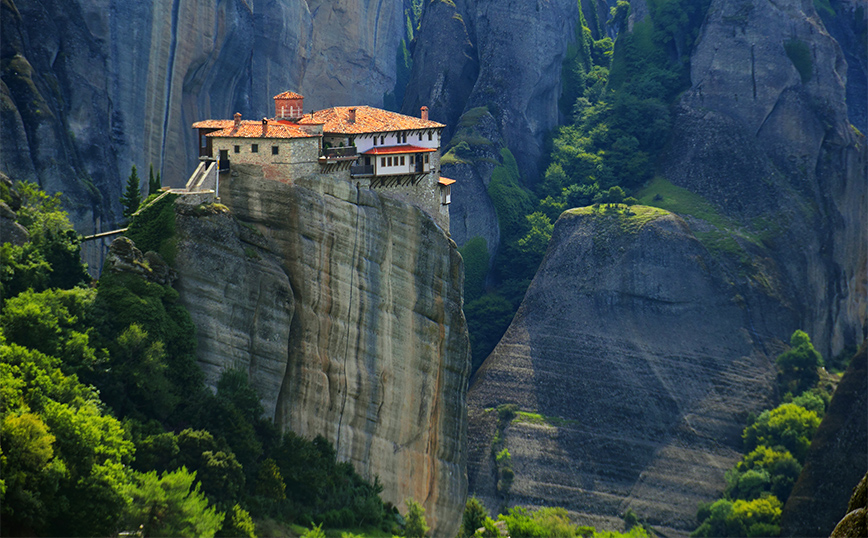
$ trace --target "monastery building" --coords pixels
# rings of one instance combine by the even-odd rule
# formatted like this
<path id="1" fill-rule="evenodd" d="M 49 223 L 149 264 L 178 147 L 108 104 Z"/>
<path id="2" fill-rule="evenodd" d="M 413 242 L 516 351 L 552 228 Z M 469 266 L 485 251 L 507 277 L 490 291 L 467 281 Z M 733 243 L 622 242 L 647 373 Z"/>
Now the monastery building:
<path id="1" fill-rule="evenodd" d="M 455 181 L 439 176 L 441 132 L 445 125 L 428 119 L 428 107 L 421 108 L 421 117 L 417 118 L 366 106 L 335 107 L 304 114 L 303 96 L 292 92 L 284 92 L 274 97 L 275 116 L 257 121 L 243 120 L 237 112 L 232 120 L 207 120 L 194 123 L 192 127 L 198 130 L 200 165 L 187 186 L 202 184 L 209 170 L 213 170 L 214 182 L 219 181 L 217 174 L 229 173 L 233 164 L 253 164 L 262 166 L 266 178 L 292 183 L 296 178 L 325 174 L 335 176 L 406 199 L 430 214 L 441 227 L 448 231 L 448 206 L 451 201 L 451 186 Z"/>

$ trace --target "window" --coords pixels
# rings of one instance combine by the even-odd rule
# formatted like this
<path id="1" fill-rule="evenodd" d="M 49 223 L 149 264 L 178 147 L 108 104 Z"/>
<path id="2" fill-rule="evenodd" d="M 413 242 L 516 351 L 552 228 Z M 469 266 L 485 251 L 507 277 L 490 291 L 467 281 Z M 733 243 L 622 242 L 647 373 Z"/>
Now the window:
<path id="1" fill-rule="evenodd" d="M 403 133 L 402 136 L 402 142 L 405 143 L 407 142 L 407 137 L 406 133 Z"/>
<path id="2" fill-rule="evenodd" d="M 234 145 L 234 153 L 238 154 L 239 152 L 240 154 L 240 145 Z"/>
<path id="3" fill-rule="evenodd" d="M 383 145 L 385 144 L 385 138 L 386 137 L 382 136 L 380 138 L 380 144 Z"/>
<path id="4" fill-rule="evenodd" d="M 409 160 L 409 164 L 414 164 L 414 156 L 412 155 L 410 155 Z"/>
<path id="5" fill-rule="evenodd" d="M 272 146 L 272 155 L 278 155 L 279 153 L 279 146 Z"/>
<path id="6" fill-rule="evenodd" d="M 392 157 L 388 157 L 388 166 L 392 166 Z"/>
<path id="7" fill-rule="evenodd" d="M 374 136 L 376 137 L 373 137 L 373 144 L 374 146 L 378 145 L 378 137 Z"/>
<path id="8" fill-rule="evenodd" d="M 400 158 L 400 165 L 405 165 L 405 158 L 406 157 L 402 156 Z"/>
<path id="9" fill-rule="evenodd" d="M 200 136 L 201 140 L 201 146 L 202 148 L 206 148 L 207 146 L 207 140 L 205 135 L 203 134 Z"/>
<path id="10" fill-rule="evenodd" d="M 431 141 L 432 139 L 432 134 L 430 131 L 428 134 L 428 140 Z"/>
<path id="11" fill-rule="evenodd" d="M 258 153 L 258 144 L 252 144 L 251 147 L 251 152 L 254 153 Z"/>
<path id="12" fill-rule="evenodd" d="M 385 167 L 386 165 L 386 159 L 387 158 L 383 157 L 381 159 L 381 166 Z"/>
<path id="13" fill-rule="evenodd" d="M 424 158 L 424 161 L 427 165 L 429 162 L 429 155 L 426 154 Z"/>

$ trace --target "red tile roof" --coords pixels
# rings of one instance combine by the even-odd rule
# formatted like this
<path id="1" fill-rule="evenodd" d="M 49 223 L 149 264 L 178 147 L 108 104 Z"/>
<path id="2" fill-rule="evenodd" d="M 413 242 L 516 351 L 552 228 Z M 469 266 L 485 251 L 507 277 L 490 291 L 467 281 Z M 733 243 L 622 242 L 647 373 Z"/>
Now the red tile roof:
<path id="1" fill-rule="evenodd" d="M 234 120 L 228 119 L 226 120 L 205 120 L 194 123 L 192 126 L 195 130 L 196 129 L 219 128 L 220 129 L 233 125 Z"/>
<path id="2" fill-rule="evenodd" d="M 211 121 L 228 121 L 229 125 L 219 131 L 209 133 L 205 136 L 212 137 L 249 138 L 266 138 L 270 139 L 287 138 L 308 138 L 318 135 L 310 135 L 297 126 L 280 123 L 274 120 L 268 120 L 268 127 L 264 137 L 263 134 L 262 122 L 251 120 L 242 121 L 240 126 L 236 129 L 233 120 L 208 120 Z"/>
<path id="3" fill-rule="evenodd" d="M 274 99 L 303 99 L 302 95 L 290 91 L 286 91 L 274 96 L 273 100 Z"/>
<path id="4" fill-rule="evenodd" d="M 456 180 L 440 176 L 439 183 L 441 185 L 447 186 L 456 183 Z"/>
<path id="5" fill-rule="evenodd" d="M 325 109 L 306 115 L 298 121 L 299 124 L 316 123 L 324 123 L 324 132 L 338 134 L 357 134 L 442 128 L 446 125 L 437 122 L 404 115 L 367 106 L 358 106 L 352 107 L 346 106 Z M 351 108 L 355 110 L 355 122 L 349 122 Z"/>
<path id="6" fill-rule="evenodd" d="M 401 145 L 397 146 L 387 146 L 375 147 L 361 154 L 366 155 L 380 155 L 403 154 L 415 153 L 432 152 L 436 151 L 435 149 L 409 145 Z"/>

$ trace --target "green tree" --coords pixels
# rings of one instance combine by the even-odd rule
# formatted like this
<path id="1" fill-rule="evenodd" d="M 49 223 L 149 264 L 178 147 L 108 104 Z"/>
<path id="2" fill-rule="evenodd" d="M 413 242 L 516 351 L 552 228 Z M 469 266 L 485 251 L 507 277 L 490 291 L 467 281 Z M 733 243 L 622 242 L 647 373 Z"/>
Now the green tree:
<path id="1" fill-rule="evenodd" d="M 790 341 L 790 349 L 777 357 L 776 362 L 780 370 L 780 379 L 783 391 L 791 393 L 796 396 L 815 385 L 818 379 L 817 369 L 823 365 L 822 357 L 814 348 L 807 333 L 797 329 L 792 335 Z"/>
<path id="2" fill-rule="evenodd" d="M 137 211 L 141 203 L 140 180 L 138 176 L 136 166 L 133 165 L 127 182 L 125 191 L 120 200 L 123 210 L 123 216 L 129 218 Z"/>
<path id="3" fill-rule="evenodd" d="M 136 473 L 134 482 L 126 489 L 131 501 L 126 510 L 124 521 L 129 529 L 142 529 L 143 536 L 213 537 L 220 528 L 225 514 L 216 511 L 214 507 L 209 508 L 207 499 L 200 491 L 200 484 L 194 484 L 196 475 L 183 468 L 172 472 L 164 472 L 158 477 L 156 472 Z"/>
<path id="4" fill-rule="evenodd" d="M 93 389 L 79 383 L 76 377 L 64 375 L 60 368 L 61 360 L 15 344 L 6 344 L 3 337 L 0 341 L 0 386 L 2 390 L 3 427 L 13 440 L 26 435 L 30 437 L 25 445 L 4 438 L 4 446 L 2 475 L 8 481 L 0 521 L 4 534 L 23 532 L 52 535 L 110 535 L 116 530 L 117 520 L 125 501 L 122 489 L 129 480 L 127 468 L 132 459 L 134 447 L 122 425 L 115 418 L 103 414 L 101 403 Z M 39 471 L 36 476 L 28 476 L 24 483 L 12 479 L 16 474 L 9 466 L 15 464 Z M 23 460 L 17 455 L 10 461 L 6 447 L 22 447 L 33 453 Z M 33 507 L 42 507 L 38 516 L 33 516 Z"/>
<path id="5" fill-rule="evenodd" d="M 430 530 L 424 517 L 425 511 L 421 504 L 412 499 L 406 499 L 405 503 L 407 507 L 407 514 L 405 517 L 405 522 L 404 536 L 411 538 L 422 538 L 428 535 L 428 531 Z"/>
<path id="6" fill-rule="evenodd" d="M 473 537 L 477 529 L 484 527 L 485 521 L 489 516 L 488 512 L 479 500 L 475 497 L 470 496 L 467 500 L 463 514 L 460 535 L 463 538 L 468 538 Z"/>
<path id="7" fill-rule="evenodd" d="M 746 427 L 742 435 L 746 450 L 751 451 L 761 445 L 772 447 L 781 446 L 788 450 L 799 462 L 803 462 L 812 438 L 820 422 L 819 418 L 816 413 L 791 403 L 785 403 L 772 410 L 764 411 L 751 426 Z"/>
<path id="8" fill-rule="evenodd" d="M 85 265 L 81 263 L 80 248 L 80 239 L 73 229 L 66 212 L 62 209 L 60 192 L 50 197 L 33 183 L 22 182 L 15 186 L 21 198 L 21 206 L 17 214 L 17 222 L 30 231 L 30 242 L 20 246 L 5 244 L 0 248 L 0 281 L 3 298 L 11 297 L 29 288 L 39 291 L 51 287 L 67 289 L 90 281 Z"/>
<path id="9" fill-rule="evenodd" d="M 236 503 L 230 510 L 226 512 L 221 529 L 217 532 L 216 536 L 230 538 L 256 538 L 255 529 L 255 525 L 249 513 Z"/>
<path id="10" fill-rule="evenodd" d="M 153 164 L 151 164 L 149 172 L 148 192 L 148 196 L 160 193 L 159 192 L 161 187 L 161 180 L 159 171 L 155 177 Z"/>

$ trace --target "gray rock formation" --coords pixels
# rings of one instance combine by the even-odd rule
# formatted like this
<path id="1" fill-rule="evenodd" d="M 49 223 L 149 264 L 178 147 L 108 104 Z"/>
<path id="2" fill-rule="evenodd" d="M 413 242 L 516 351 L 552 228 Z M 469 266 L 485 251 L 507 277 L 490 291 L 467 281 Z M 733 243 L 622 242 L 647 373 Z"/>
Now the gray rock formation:
<path id="1" fill-rule="evenodd" d="M 588 209 L 567 211 L 558 221 L 546 256 L 508 332 L 477 373 L 468 396 L 470 431 L 469 489 L 493 508 L 507 504 L 564 506 L 582 522 L 610 529 L 621 529 L 621 517 L 629 508 L 667 536 L 685 535 L 695 527 L 696 503 L 717 497 L 724 473 L 739 458 L 740 432 L 747 415 L 769 405 L 774 378 L 773 365 L 761 351 L 754 332 L 766 329 L 750 323 L 750 315 L 722 267 L 717 264 L 680 218 L 664 211 L 638 206 L 633 217 Z M 491 444 L 496 430 L 492 408 L 509 403 L 542 418 L 520 417 L 505 428 L 503 434 L 516 476 L 506 498 L 496 490 Z"/>
<path id="2" fill-rule="evenodd" d="M 803 470 L 783 510 L 781 520 L 781 536 L 829 536 L 843 516 L 859 507 L 863 509 L 862 521 L 864 522 L 865 496 L 865 475 L 868 470 L 868 345 L 864 345 L 851 362 L 836 390 L 827 412 L 812 441 Z M 862 505 L 848 507 L 848 499 L 862 476 Z M 860 534 L 847 534 L 854 537 Z"/>
<path id="3" fill-rule="evenodd" d="M 283 268 L 279 254 L 270 250 L 271 244 L 255 229 L 239 224 L 230 214 L 218 211 L 203 211 L 183 204 L 182 197 L 177 203 L 175 228 L 178 241 L 175 267 L 180 277 L 176 285 L 181 303 L 186 307 L 197 330 L 199 364 L 205 375 L 205 383 L 214 390 L 222 372 L 228 368 L 239 368 L 246 372 L 252 386 L 256 388 L 267 416 L 273 418 L 277 405 L 277 398 L 285 376 L 287 353 L 294 304 L 293 291 Z"/>
<path id="4" fill-rule="evenodd" d="M 543 418 L 524 417 L 504 427 L 516 477 L 506 501 L 510 504 L 564 505 L 587 521 L 611 528 L 621 526 L 617 518 L 629 508 L 668 535 L 684 535 L 695 527 L 696 502 L 718 497 L 724 486 L 723 474 L 741 450 L 740 432 L 748 412 L 766 407 L 773 397 L 773 359 L 794 329 L 806 329 L 825 356 L 863 341 L 868 323 L 868 192 L 865 139 L 851 128 L 845 103 L 846 61 L 809 3 L 796 0 L 778 2 L 713 0 L 691 59 L 691 87 L 678 102 L 671 139 L 659 165 L 663 175 L 673 183 L 703 197 L 717 214 L 707 219 L 662 217 L 627 235 L 628 226 L 586 216 L 561 217 L 547 255 L 510 329 L 479 371 L 468 396 L 470 418 L 470 492 L 485 496 L 492 507 L 505 500 L 497 488 L 490 444 L 499 426 L 490 409 L 509 402 Z M 708 239 L 721 232 L 721 222 L 728 222 L 727 248 Z"/>
<path id="5" fill-rule="evenodd" d="M 261 117 L 272 112 L 271 97 L 289 88 L 306 95 L 308 108 L 348 104 L 382 105 L 383 95 L 395 87 L 396 51 L 405 34 L 404 1 L 236 0 L 158 0 L 146 3 L 117 0 L 8 0 L 2 6 L 2 83 L 0 89 L 2 103 L 0 169 L 17 179 L 36 181 L 49 192 L 64 191 L 72 219 L 81 232 L 100 228 L 100 219 L 112 223 L 120 218 L 119 194 L 133 163 L 144 172 L 152 162 L 166 185 L 182 186 L 195 166 L 196 140 L 189 124 L 208 117 L 229 118 L 236 110 L 248 117 Z"/>
<path id="6" fill-rule="evenodd" d="M 851 128 L 845 103 L 846 65 L 839 45 L 829 36 L 811 4 L 794 0 L 772 3 L 763 1 L 734 3 L 721 0 L 712 3 L 690 63 L 692 87 L 681 99 L 668 151 L 662 160 L 662 173 L 675 184 L 701 195 L 748 229 L 763 236 L 766 255 L 780 276 L 779 296 L 793 327 L 806 329 L 823 355 L 837 354 L 846 345 L 860 344 L 868 321 L 868 228 L 865 224 L 868 194 L 865 139 Z"/>
<path id="7" fill-rule="evenodd" d="M 427 3 L 414 52 L 414 67 L 403 108 L 406 114 L 427 103 L 433 116 L 453 126 L 464 111 L 480 106 L 490 106 L 507 147 L 515 154 L 523 177 L 528 184 L 534 184 L 538 175 L 538 162 L 543 150 L 543 138 L 559 121 L 558 101 L 561 90 L 561 67 L 568 45 L 574 37 L 574 29 L 579 17 L 578 3 L 570 0 L 539 2 L 485 0 L 470 2 L 461 1 Z"/>
<path id="8" fill-rule="evenodd" d="M 212 379 L 218 371 L 240 363 L 254 371 L 254 386 L 273 412 L 277 425 L 308 437 L 322 435 L 335 444 L 339 460 L 349 461 L 366 478 L 380 477 L 384 499 L 400 507 L 408 496 L 422 503 L 436 536 L 455 536 L 466 496 L 466 394 L 469 371 L 469 343 L 462 311 L 463 265 L 455 245 L 429 216 L 414 206 L 326 175 L 283 182 L 264 179 L 260 167 L 235 165 L 231 176 L 221 178 L 220 195 L 242 225 L 223 215 L 201 217 L 179 216 L 179 289 L 199 332 L 201 362 Z"/>

